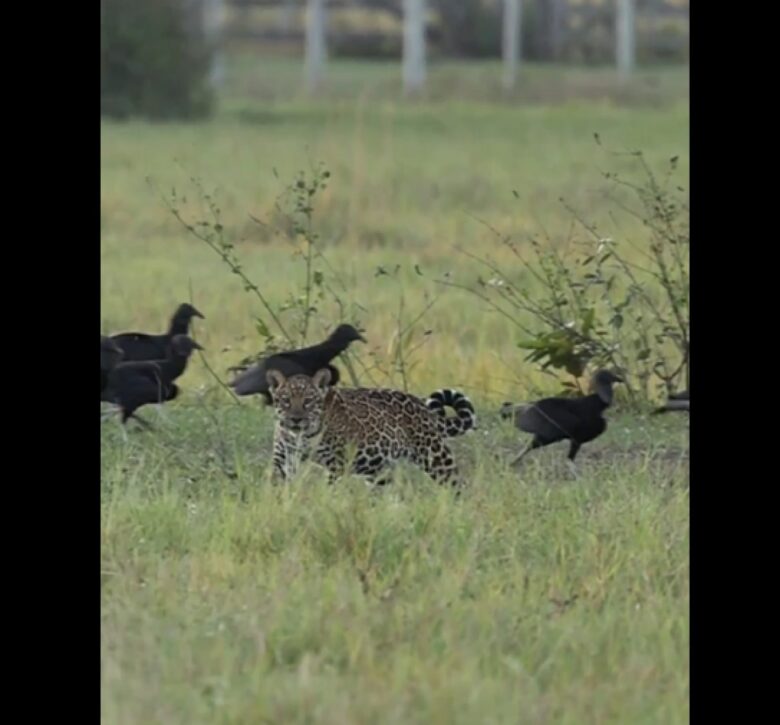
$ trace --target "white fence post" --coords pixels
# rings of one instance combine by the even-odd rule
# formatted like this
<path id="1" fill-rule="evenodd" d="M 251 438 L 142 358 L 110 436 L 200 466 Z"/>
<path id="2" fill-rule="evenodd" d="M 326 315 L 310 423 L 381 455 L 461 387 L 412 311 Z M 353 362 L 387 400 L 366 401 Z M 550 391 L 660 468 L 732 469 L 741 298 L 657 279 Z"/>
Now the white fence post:
<path id="1" fill-rule="evenodd" d="M 326 57 L 326 31 L 325 0 L 308 0 L 305 40 L 305 70 L 307 90 L 311 92 L 316 90 L 321 84 L 324 73 Z"/>
<path id="2" fill-rule="evenodd" d="M 635 64 L 635 0 L 616 0 L 617 4 L 616 11 L 616 60 L 619 74 L 626 79 L 633 71 Z"/>
<path id="3" fill-rule="evenodd" d="M 510 90 L 514 87 L 517 75 L 519 59 L 521 55 L 520 44 L 520 38 L 522 7 L 522 0 L 504 0 L 502 28 L 502 51 L 504 67 L 503 76 L 503 85 L 506 90 Z"/>
<path id="4" fill-rule="evenodd" d="M 426 69 L 425 46 L 425 0 L 404 0 L 403 9 L 404 13 L 403 22 L 403 85 L 405 93 L 412 93 L 422 89 L 425 83 Z"/>
<path id="5" fill-rule="evenodd" d="M 224 0 L 203 0 L 202 13 L 204 32 L 207 41 L 212 49 L 212 60 L 210 72 L 210 78 L 212 85 L 216 88 L 222 85 L 225 75 L 222 31 L 224 22 Z"/>

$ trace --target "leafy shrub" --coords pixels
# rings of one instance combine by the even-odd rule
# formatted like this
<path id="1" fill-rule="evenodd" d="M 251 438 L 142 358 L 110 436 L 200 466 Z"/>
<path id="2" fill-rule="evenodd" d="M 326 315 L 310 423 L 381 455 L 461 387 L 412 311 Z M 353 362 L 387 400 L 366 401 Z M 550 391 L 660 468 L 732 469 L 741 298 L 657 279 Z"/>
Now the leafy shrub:
<path id="1" fill-rule="evenodd" d="M 446 282 L 480 298 L 513 322 L 522 336 L 517 345 L 528 352 L 526 360 L 540 364 L 543 369 L 563 372 L 572 377 L 563 386 L 574 393 L 587 368 L 612 367 L 625 373 L 628 393 L 634 403 L 651 400 L 659 387 L 667 393 L 689 385 L 689 210 L 686 191 L 673 181 L 678 158 L 671 159 L 666 170 L 660 175 L 652 170 L 640 151 L 629 153 L 638 163 L 641 181 L 634 181 L 612 172 L 605 173 L 617 213 L 625 213 L 640 221 L 647 234 L 644 238 L 615 239 L 602 235 L 594 225 L 569 206 L 569 211 L 588 237 L 568 245 L 559 245 L 548 239 L 530 239 L 531 258 L 509 237 L 495 231 L 500 244 L 512 251 L 519 265 L 504 270 L 488 258 L 467 253 L 489 272 L 487 280 L 480 274 L 474 283 Z"/>
<path id="2" fill-rule="evenodd" d="M 213 100 L 209 77 L 212 54 L 202 30 L 201 3 L 193 0 L 101 0 L 101 114 L 115 118 L 142 116 L 152 119 L 197 118 L 206 116 L 212 110 Z"/>

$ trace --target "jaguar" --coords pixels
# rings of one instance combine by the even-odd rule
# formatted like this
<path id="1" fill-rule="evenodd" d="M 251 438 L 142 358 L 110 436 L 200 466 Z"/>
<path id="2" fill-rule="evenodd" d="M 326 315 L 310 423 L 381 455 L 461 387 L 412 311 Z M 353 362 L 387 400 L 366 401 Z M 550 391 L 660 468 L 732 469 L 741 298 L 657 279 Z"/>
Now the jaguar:
<path id="1" fill-rule="evenodd" d="M 326 468 L 331 482 L 348 471 L 348 452 L 354 448 L 349 471 L 379 485 L 387 483 L 388 469 L 401 460 L 406 460 L 421 468 L 437 483 L 460 487 L 462 483 L 457 465 L 446 439 L 462 435 L 476 427 L 476 416 L 472 403 L 462 392 L 450 389 L 436 390 L 425 400 L 399 390 L 375 388 L 336 388 L 329 386 L 331 372 L 325 368 L 310 376 L 300 374 L 287 377 L 277 370 L 268 370 L 267 377 L 276 419 L 273 448 L 273 470 L 285 480 L 294 476 L 303 461 L 310 460 Z M 446 416 L 445 407 L 452 407 L 456 416 Z"/>

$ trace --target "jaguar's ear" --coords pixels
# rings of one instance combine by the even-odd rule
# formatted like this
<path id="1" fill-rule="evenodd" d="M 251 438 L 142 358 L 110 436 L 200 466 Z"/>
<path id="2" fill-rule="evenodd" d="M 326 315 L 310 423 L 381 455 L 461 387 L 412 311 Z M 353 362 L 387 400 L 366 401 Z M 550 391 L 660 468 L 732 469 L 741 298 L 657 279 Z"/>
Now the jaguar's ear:
<path id="1" fill-rule="evenodd" d="M 323 368 L 318 370 L 313 377 L 313 384 L 318 388 L 323 391 L 327 388 L 329 384 L 331 379 L 331 374 L 328 368 Z"/>
<path id="2" fill-rule="evenodd" d="M 267 371 L 266 375 L 266 379 L 270 389 L 271 393 L 277 390 L 280 386 L 284 384 L 285 378 L 283 374 L 277 370 L 272 369 Z"/>

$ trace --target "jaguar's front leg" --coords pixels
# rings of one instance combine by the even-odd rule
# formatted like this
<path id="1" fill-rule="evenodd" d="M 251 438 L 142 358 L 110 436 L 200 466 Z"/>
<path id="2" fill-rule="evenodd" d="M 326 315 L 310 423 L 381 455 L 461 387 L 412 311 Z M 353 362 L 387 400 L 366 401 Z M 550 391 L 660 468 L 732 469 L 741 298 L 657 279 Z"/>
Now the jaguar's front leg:
<path id="1" fill-rule="evenodd" d="M 277 430 L 274 434 L 272 459 L 273 465 L 273 478 L 278 479 L 285 482 L 287 478 L 287 462 L 286 447 L 281 433 Z"/>
<path id="2" fill-rule="evenodd" d="M 299 443 L 297 437 L 282 429 L 277 429 L 274 436 L 273 451 L 273 464 L 274 474 L 280 477 L 284 481 L 290 481 L 296 474 L 300 464 L 301 454 Z"/>
<path id="3" fill-rule="evenodd" d="M 343 450 L 325 445 L 318 448 L 316 458 L 318 463 L 327 469 L 327 481 L 329 485 L 333 484 L 343 475 L 345 468 L 345 454 Z"/>

